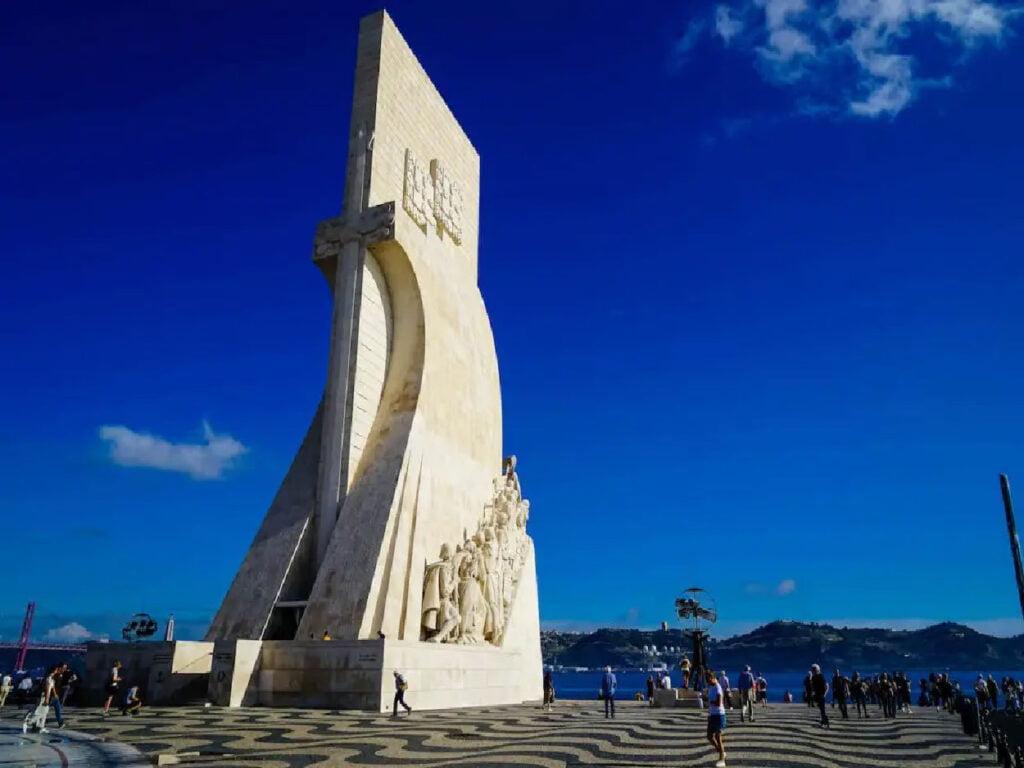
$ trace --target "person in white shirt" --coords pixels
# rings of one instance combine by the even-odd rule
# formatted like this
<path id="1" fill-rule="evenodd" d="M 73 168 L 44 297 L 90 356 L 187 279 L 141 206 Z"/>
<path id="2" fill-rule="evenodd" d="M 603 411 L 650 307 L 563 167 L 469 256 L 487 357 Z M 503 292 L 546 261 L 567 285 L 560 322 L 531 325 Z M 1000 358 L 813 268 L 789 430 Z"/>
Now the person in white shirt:
<path id="1" fill-rule="evenodd" d="M 5 673 L 0 681 L 0 707 L 3 707 L 13 687 L 13 683 L 11 675 Z"/>
<path id="2" fill-rule="evenodd" d="M 707 685 L 708 709 L 707 736 L 708 741 L 718 752 L 719 760 L 715 763 L 716 768 L 725 768 L 726 764 L 725 760 L 726 754 L 722 738 L 722 733 L 726 724 L 726 719 L 723 690 L 713 671 L 709 670 L 704 674 Z"/>
<path id="3" fill-rule="evenodd" d="M 107 695 L 103 708 L 103 716 L 107 718 L 111 706 L 115 698 L 119 691 L 121 680 L 121 676 L 120 671 L 122 666 L 120 660 L 115 660 L 111 669 L 105 688 Z"/>
<path id="4" fill-rule="evenodd" d="M 57 683 L 58 676 L 63 672 L 63 665 L 57 665 L 49 670 L 44 682 L 41 703 L 47 706 L 53 706 L 54 708 L 58 729 L 64 728 L 65 724 L 63 716 L 63 709 Z"/>

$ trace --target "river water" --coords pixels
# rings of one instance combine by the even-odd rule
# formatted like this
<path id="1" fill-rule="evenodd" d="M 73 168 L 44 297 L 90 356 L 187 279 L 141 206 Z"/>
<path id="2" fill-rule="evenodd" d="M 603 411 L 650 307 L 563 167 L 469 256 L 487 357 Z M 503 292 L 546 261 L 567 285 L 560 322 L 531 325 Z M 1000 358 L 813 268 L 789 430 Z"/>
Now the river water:
<path id="1" fill-rule="evenodd" d="M 584 672 L 552 672 L 557 697 L 570 700 L 597 699 L 602 675 L 601 671 Z M 804 672 L 762 672 L 768 684 L 768 696 L 770 702 L 782 702 L 784 694 L 787 690 L 792 692 L 796 701 L 802 702 Z M 617 684 L 617 699 L 631 699 L 636 692 L 645 693 L 648 674 L 636 672 L 616 672 Z M 966 690 L 971 690 L 979 672 L 993 675 L 998 683 L 1006 675 L 1020 681 L 1024 675 L 1023 671 L 989 670 L 964 671 L 960 670 L 937 670 L 946 672 Z M 929 670 L 906 670 L 913 683 L 912 691 L 915 704 L 918 696 L 918 680 L 928 677 Z M 732 686 L 736 686 L 740 670 L 726 670 Z M 677 687 L 682 681 L 679 670 L 673 670 L 672 675 L 673 686 Z M 873 675 L 882 671 L 860 669 L 861 676 Z M 826 677 L 831 680 L 831 671 L 826 669 Z"/>

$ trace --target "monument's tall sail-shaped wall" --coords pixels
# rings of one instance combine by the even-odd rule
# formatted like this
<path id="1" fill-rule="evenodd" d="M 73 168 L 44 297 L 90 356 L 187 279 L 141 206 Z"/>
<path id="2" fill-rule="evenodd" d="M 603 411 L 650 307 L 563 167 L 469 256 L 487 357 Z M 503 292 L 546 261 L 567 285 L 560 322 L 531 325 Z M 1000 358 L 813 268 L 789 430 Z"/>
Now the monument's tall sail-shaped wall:
<path id="1" fill-rule="evenodd" d="M 262 669 L 267 670 L 289 654 L 269 642 L 303 642 L 329 635 L 336 643 L 380 643 L 377 675 L 388 662 L 422 670 L 439 692 L 454 671 L 477 676 L 452 687 L 491 691 L 448 698 L 450 704 L 497 703 L 539 695 L 540 659 L 536 583 L 532 543 L 525 532 L 529 508 L 521 494 L 513 463 L 502 465 L 501 403 L 497 361 L 491 329 L 477 281 L 480 158 L 388 15 L 380 11 L 361 20 L 344 213 L 319 228 L 314 258 L 335 292 L 330 375 L 322 401 L 300 449 L 210 629 L 207 640 L 264 642 Z M 249 686 L 274 688 L 272 669 Z"/>

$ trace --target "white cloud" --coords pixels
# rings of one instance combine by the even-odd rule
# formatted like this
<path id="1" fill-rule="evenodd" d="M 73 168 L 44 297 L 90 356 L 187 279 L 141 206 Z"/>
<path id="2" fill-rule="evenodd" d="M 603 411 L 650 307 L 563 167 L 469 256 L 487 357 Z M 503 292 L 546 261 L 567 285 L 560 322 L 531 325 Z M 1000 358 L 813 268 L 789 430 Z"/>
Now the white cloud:
<path id="1" fill-rule="evenodd" d="M 61 626 L 49 630 L 45 633 L 43 638 L 45 641 L 59 643 L 80 643 L 97 638 L 93 633 L 80 623 L 72 621 Z"/>
<path id="2" fill-rule="evenodd" d="M 234 464 L 235 460 L 248 450 L 242 443 L 228 435 L 217 435 L 205 421 L 203 427 L 203 443 L 174 443 L 154 435 L 137 432 L 127 427 L 110 425 L 102 426 L 99 431 L 100 438 L 110 442 L 110 456 L 115 463 L 123 466 L 144 467 L 184 473 L 197 480 L 217 479 Z"/>
<path id="3" fill-rule="evenodd" d="M 797 589 L 797 582 L 793 579 L 784 579 L 778 583 L 775 589 L 775 594 L 779 596 L 786 596 L 791 594 Z"/>
<path id="4" fill-rule="evenodd" d="M 894 116 L 904 109 L 926 88 L 950 87 L 952 68 L 976 47 L 986 43 L 999 43 L 1021 9 L 985 0 L 818 0 L 736 0 L 713 8 L 714 33 L 726 46 L 752 54 L 765 80 L 795 90 L 802 114 L 850 114 L 870 118 Z M 932 66 L 945 71 L 925 76 L 912 44 L 928 36 L 946 56 L 943 65 L 932 61 Z"/>
<path id="5" fill-rule="evenodd" d="M 745 27 L 742 18 L 734 14 L 729 6 L 723 5 L 718 5 L 715 10 L 714 30 L 717 35 L 722 38 L 724 44 L 728 45 L 732 39 L 741 33 Z"/>

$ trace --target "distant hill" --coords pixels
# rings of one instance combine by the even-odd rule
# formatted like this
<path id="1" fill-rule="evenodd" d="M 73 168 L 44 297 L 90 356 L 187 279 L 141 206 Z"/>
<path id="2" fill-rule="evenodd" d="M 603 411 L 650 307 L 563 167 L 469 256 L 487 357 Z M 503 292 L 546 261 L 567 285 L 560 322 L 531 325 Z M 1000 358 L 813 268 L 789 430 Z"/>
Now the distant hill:
<path id="1" fill-rule="evenodd" d="M 992 637 L 956 623 L 941 623 L 919 630 L 859 629 L 839 628 L 824 624 L 776 621 L 742 635 L 711 643 L 710 650 L 713 665 L 733 669 L 744 664 L 770 671 L 803 671 L 814 661 L 828 668 L 835 666 L 848 670 L 913 669 L 1024 670 L 1024 636 L 1009 638 Z M 670 648 L 690 649 L 689 641 L 679 629 L 649 631 L 624 629 L 601 629 L 591 633 L 542 632 L 542 653 L 546 664 L 593 667 L 609 664 L 618 667 L 644 667 L 656 659 L 671 665 L 676 665 L 683 654 L 664 650 Z M 657 658 L 643 652 L 643 646 L 655 646 L 659 652 Z"/>

